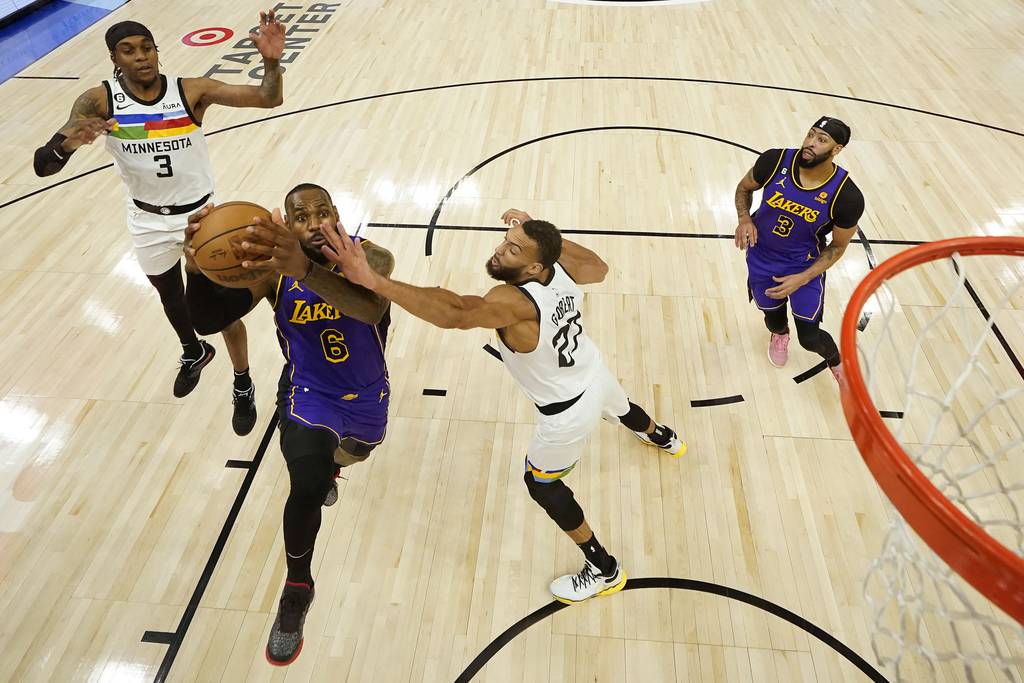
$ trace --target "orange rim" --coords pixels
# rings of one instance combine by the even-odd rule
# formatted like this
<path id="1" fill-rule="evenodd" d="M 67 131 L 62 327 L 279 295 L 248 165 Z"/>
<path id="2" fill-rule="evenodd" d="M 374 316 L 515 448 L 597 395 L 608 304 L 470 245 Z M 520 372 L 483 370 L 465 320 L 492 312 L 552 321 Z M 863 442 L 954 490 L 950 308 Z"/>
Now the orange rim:
<path id="1" fill-rule="evenodd" d="M 925 543 L 955 571 L 976 589 L 1018 622 L 1024 625 L 1024 560 L 984 531 L 942 494 L 915 465 L 883 421 L 869 394 L 862 375 L 857 349 L 857 326 L 864 304 L 883 282 L 910 268 L 957 253 L 964 256 L 985 255 L 1024 256 L 1024 237 L 964 237 L 928 243 L 906 250 L 880 264 L 856 288 L 847 306 L 842 323 L 840 348 L 846 379 L 841 391 L 843 409 L 853 437 L 866 464 L 891 502 Z"/>

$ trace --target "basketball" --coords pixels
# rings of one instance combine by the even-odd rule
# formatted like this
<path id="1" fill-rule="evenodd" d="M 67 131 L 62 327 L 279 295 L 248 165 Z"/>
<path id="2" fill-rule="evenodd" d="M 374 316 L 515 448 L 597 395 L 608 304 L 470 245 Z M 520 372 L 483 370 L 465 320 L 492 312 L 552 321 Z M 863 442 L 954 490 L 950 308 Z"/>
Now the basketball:
<path id="1" fill-rule="evenodd" d="M 246 238 L 246 228 L 253 224 L 253 218 L 258 217 L 271 220 L 271 212 L 255 203 L 236 201 L 217 205 L 201 220 L 199 229 L 193 236 L 191 242 L 195 252 L 195 261 L 200 270 L 215 283 L 231 288 L 246 288 L 264 281 L 274 273 L 269 269 L 247 269 L 241 265 L 244 260 L 253 260 L 246 255 L 241 245 Z"/>

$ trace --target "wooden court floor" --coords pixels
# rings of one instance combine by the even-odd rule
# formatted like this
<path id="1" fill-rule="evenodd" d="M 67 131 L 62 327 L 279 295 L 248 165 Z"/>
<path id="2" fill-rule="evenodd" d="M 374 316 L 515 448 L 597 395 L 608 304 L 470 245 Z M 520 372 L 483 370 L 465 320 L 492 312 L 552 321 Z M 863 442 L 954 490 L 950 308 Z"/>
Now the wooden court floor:
<path id="1" fill-rule="evenodd" d="M 732 244 L 734 187 L 762 149 L 798 145 L 813 119 L 827 113 L 850 123 L 854 139 L 839 158 L 866 195 L 863 236 L 829 272 L 824 326 L 836 334 L 847 297 L 873 264 L 915 243 L 957 235 L 1021 234 L 1024 223 L 1024 8 L 1018 0 L 711 1 L 689 4 L 352 0 L 281 6 L 295 41 L 285 77 L 285 103 L 275 111 L 211 109 L 205 121 L 220 201 L 246 200 L 279 207 L 288 188 L 308 180 L 328 187 L 345 220 L 395 253 L 399 279 L 479 294 L 490 286 L 483 265 L 499 241 L 499 215 L 511 206 L 550 220 L 609 261 L 608 280 L 588 289 L 586 326 L 631 397 L 685 436 L 690 452 L 680 461 L 655 456 L 623 430 L 603 424 L 569 481 L 602 542 L 620 559 L 638 588 L 543 616 L 497 651 L 474 681 L 862 681 L 868 676 L 834 647 L 778 615 L 785 609 L 815 625 L 874 667 L 871 617 L 861 587 L 888 524 L 883 497 L 850 439 L 833 378 L 795 343 L 784 371 L 768 365 L 764 324 L 746 299 L 744 259 Z M 230 431 L 230 373 L 225 348 L 186 400 L 170 396 L 179 346 L 131 252 L 121 183 L 100 146 L 79 151 L 60 175 L 40 180 L 32 174 L 31 154 L 64 122 L 75 96 L 111 73 L 101 35 L 111 23 L 130 18 L 150 25 L 160 46 L 163 73 L 246 82 L 255 60 L 237 47 L 260 7 L 256 4 L 132 1 L 0 87 L 0 208 L 4 245 L 0 257 L 0 681 L 454 681 L 501 632 L 549 603 L 548 581 L 579 566 L 579 553 L 527 496 L 520 475 L 534 410 L 485 347 L 487 331 L 439 331 L 396 309 L 387 352 L 393 392 L 387 440 L 365 464 L 347 470 L 337 506 L 326 510 L 313 562 L 317 588 L 300 660 L 285 670 L 267 666 L 262 653 L 285 575 L 280 525 L 288 479 L 270 418 L 281 363 L 268 307 L 246 317 L 260 419 L 252 434 L 240 439 Z M 907 320 L 938 304 L 942 283 L 924 276 L 904 288 Z M 994 297 L 1024 274 L 1009 262 L 975 281 L 981 297 Z M 1011 300 L 1004 330 L 1013 354 L 1024 354 L 1024 301 Z M 230 27 L 236 37 L 215 46 L 187 47 L 181 37 L 204 27 Z M 767 601 L 776 611 L 696 588 L 727 587 Z M 907 680 L 966 680 L 954 672 L 911 669 Z M 992 353 L 1007 382 L 1019 381 L 1008 354 Z M 929 355 L 938 375 L 947 350 Z M 1007 680 L 984 670 L 977 680 Z"/>

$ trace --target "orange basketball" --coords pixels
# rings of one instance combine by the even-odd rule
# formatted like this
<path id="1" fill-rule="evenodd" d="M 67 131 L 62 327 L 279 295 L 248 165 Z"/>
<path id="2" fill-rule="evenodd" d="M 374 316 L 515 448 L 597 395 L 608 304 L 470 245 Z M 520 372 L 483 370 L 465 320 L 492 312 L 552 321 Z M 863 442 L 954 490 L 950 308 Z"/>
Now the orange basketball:
<path id="1" fill-rule="evenodd" d="M 266 209 L 251 202 L 237 201 L 217 205 L 201 220 L 199 230 L 193 235 L 191 243 L 195 251 L 195 261 L 200 270 L 215 283 L 230 288 L 246 288 L 262 282 L 272 276 L 274 271 L 267 269 L 247 269 L 240 264 L 247 260 L 256 260 L 247 255 L 240 244 L 247 239 L 246 228 L 253 224 L 254 216 L 270 220 L 272 214 Z"/>

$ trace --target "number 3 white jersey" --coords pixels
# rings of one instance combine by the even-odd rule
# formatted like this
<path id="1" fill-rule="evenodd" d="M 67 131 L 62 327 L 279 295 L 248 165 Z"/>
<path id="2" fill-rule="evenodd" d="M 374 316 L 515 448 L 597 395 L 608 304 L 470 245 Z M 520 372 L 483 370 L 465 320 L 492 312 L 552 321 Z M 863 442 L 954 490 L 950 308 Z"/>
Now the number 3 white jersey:
<path id="1" fill-rule="evenodd" d="M 106 145 L 127 187 L 129 198 L 157 206 L 179 206 L 193 203 L 213 192 L 214 186 L 212 169 L 204 136 L 185 98 L 180 78 L 161 75 L 161 94 L 153 101 L 142 101 L 135 98 L 114 79 L 105 80 L 110 116 L 117 120 L 117 126 L 107 135 Z"/>
<path id="2" fill-rule="evenodd" d="M 552 268 L 550 280 L 546 283 L 531 281 L 518 286 L 536 305 L 539 318 L 539 337 L 537 347 L 531 353 L 518 353 L 509 348 L 498 335 L 499 348 L 505 365 L 530 399 L 537 405 L 544 406 L 569 400 L 580 395 L 591 385 L 604 363 L 600 351 L 584 331 L 582 321 L 583 293 L 561 265 L 557 263 Z"/>

